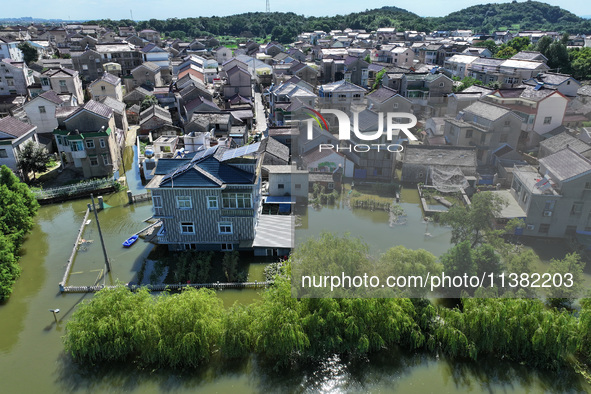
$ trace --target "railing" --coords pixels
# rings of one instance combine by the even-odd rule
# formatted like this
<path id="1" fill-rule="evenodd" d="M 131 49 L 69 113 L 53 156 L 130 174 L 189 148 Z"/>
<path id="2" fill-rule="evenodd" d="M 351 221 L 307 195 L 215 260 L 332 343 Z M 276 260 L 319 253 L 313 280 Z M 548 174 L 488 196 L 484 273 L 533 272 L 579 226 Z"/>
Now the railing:
<path id="1" fill-rule="evenodd" d="M 152 291 L 181 290 L 188 287 L 195 288 L 226 289 L 232 288 L 237 289 L 252 288 L 254 289 L 265 288 L 269 286 L 274 282 L 270 281 L 266 281 L 258 282 L 253 282 L 218 283 L 189 284 L 164 284 L 140 286 L 127 284 L 129 290 L 134 291 L 144 287 Z M 88 293 L 97 292 L 105 288 L 113 289 L 117 286 L 104 286 L 100 285 L 90 286 L 62 286 L 60 283 L 60 292 L 65 293 Z"/>
<path id="2" fill-rule="evenodd" d="M 253 217 L 254 215 L 254 210 L 252 209 L 222 209 L 221 212 L 221 216 L 230 217 Z"/>
<path id="3" fill-rule="evenodd" d="M 71 185 L 47 189 L 38 190 L 34 190 L 33 193 L 38 200 L 42 200 L 68 196 L 72 196 L 82 194 L 86 192 L 91 192 L 95 190 L 110 188 L 115 186 L 117 182 L 115 180 L 108 178 L 103 179 L 93 180 Z"/>

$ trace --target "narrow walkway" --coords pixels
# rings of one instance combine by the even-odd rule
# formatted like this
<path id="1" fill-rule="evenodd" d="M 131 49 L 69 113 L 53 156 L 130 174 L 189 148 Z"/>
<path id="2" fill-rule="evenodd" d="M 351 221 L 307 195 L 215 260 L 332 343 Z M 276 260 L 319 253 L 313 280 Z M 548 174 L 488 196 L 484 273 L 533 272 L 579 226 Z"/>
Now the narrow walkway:
<path id="1" fill-rule="evenodd" d="M 265 109 L 263 103 L 263 98 L 261 93 L 255 92 L 254 95 L 254 102 L 255 110 L 256 124 L 253 130 L 256 133 L 260 132 L 264 132 L 267 128 L 267 118 L 265 113 Z"/>

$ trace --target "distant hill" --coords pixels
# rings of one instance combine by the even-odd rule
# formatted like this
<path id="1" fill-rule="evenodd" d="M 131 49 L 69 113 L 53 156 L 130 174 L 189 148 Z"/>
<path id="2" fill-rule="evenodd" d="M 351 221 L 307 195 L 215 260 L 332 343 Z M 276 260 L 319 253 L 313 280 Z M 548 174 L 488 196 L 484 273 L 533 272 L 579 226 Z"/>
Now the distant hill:
<path id="1" fill-rule="evenodd" d="M 206 35 L 254 37 L 270 38 L 283 42 L 292 42 L 300 32 L 318 30 L 328 31 L 349 28 L 356 29 L 375 30 L 381 27 L 395 27 L 402 30 L 428 31 L 437 30 L 468 29 L 482 33 L 491 33 L 497 30 L 515 29 L 526 30 L 544 30 L 574 33 L 591 34 L 591 20 L 582 18 L 559 7 L 536 1 L 515 2 L 509 3 L 476 5 L 450 14 L 444 17 L 422 17 L 400 8 L 391 6 L 344 15 L 309 17 L 292 13 L 268 13 L 258 12 L 219 17 L 200 17 L 174 18 L 163 20 L 151 19 L 146 21 L 110 20 L 88 21 L 88 23 L 98 23 L 113 28 L 120 26 L 132 25 L 139 29 L 152 28 L 176 38 L 185 39 Z M 22 18 L 14 18 L 30 23 Z"/>
<path id="2" fill-rule="evenodd" d="M 508 3 L 475 5 L 439 18 L 429 18 L 434 25 L 443 30 L 462 28 L 488 33 L 498 29 L 509 28 L 513 25 L 519 25 L 520 30 L 532 30 L 565 31 L 571 33 L 591 33 L 591 22 L 559 7 L 536 1 L 515 2 Z"/>

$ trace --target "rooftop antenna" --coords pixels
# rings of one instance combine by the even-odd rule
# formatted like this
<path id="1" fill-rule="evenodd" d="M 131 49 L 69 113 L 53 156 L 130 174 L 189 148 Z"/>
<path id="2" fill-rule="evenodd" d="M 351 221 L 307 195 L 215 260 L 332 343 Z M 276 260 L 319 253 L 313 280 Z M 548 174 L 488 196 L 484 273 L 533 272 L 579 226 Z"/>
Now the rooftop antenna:
<path id="1" fill-rule="evenodd" d="M 133 20 L 133 14 L 131 8 L 130 10 L 130 15 L 132 22 Z"/>
<path id="2" fill-rule="evenodd" d="M 270 13 L 270 0 L 266 0 L 266 13 Z"/>

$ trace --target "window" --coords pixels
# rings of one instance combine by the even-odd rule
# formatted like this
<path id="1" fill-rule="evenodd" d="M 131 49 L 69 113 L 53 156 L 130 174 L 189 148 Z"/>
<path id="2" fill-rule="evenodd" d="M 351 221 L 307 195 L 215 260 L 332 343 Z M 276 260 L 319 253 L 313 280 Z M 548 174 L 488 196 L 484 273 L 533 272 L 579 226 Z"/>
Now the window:
<path id="1" fill-rule="evenodd" d="M 186 243 L 188 244 L 184 244 L 184 250 L 196 250 L 197 248 L 197 244 L 192 244 Z"/>
<path id="2" fill-rule="evenodd" d="M 207 203 L 208 209 L 218 209 L 218 200 L 216 196 L 208 196 L 207 199 Z"/>
<path id="3" fill-rule="evenodd" d="M 90 161 L 90 165 L 93 166 L 98 166 L 98 158 L 95 156 L 91 156 L 89 157 Z"/>
<path id="4" fill-rule="evenodd" d="M 72 141 L 71 144 L 71 150 L 74 151 L 83 151 L 84 149 L 84 147 L 82 141 Z"/>
<path id="5" fill-rule="evenodd" d="M 504 123 L 505 126 L 510 126 L 511 121 L 510 120 L 506 120 Z"/>
<path id="6" fill-rule="evenodd" d="M 102 157 L 104 165 L 110 165 L 110 160 L 108 154 L 102 154 Z"/>
<path id="7" fill-rule="evenodd" d="M 396 109 L 397 109 L 399 105 L 397 104 L 399 103 L 393 103 L 393 108 Z"/>
<path id="8" fill-rule="evenodd" d="M 544 120 L 544 122 L 542 123 L 547 124 L 551 124 L 552 118 L 553 117 L 545 117 Z"/>
<path id="9" fill-rule="evenodd" d="M 218 225 L 219 233 L 222 234 L 232 234 L 233 232 L 233 227 L 232 223 L 228 222 L 219 222 Z"/>
<path id="10" fill-rule="evenodd" d="M 101 91 L 104 91 L 102 92 L 106 91 L 106 87 L 104 85 L 102 86 L 101 87 Z"/>
<path id="11" fill-rule="evenodd" d="M 180 209 L 188 209 L 192 208 L 192 204 L 191 197 L 189 196 L 176 196 L 177 208 Z"/>
<path id="12" fill-rule="evenodd" d="M 224 251 L 231 251 L 233 250 L 233 246 L 232 244 L 224 243 L 226 244 L 221 244 L 221 250 Z"/>
<path id="13" fill-rule="evenodd" d="M 194 234 L 195 232 L 194 222 L 181 222 L 181 233 L 184 234 Z"/>
<path id="14" fill-rule="evenodd" d="M 346 95 L 342 94 L 339 94 L 338 96 L 338 100 L 341 101 L 346 101 Z"/>
<path id="15" fill-rule="evenodd" d="M 83 66 L 82 64 L 82 70 L 86 70 L 84 71 L 88 70 L 88 65 L 84 64 Z"/>
<path id="16" fill-rule="evenodd" d="M 572 205 L 570 214 L 573 215 L 580 215 L 582 211 L 583 205 L 583 203 L 581 202 L 576 202 Z"/>
<path id="17" fill-rule="evenodd" d="M 156 211 L 156 209 L 160 209 L 163 207 L 162 204 L 162 197 L 160 196 L 152 196 L 153 203 L 153 207 L 154 207 Z"/>
<path id="18" fill-rule="evenodd" d="M 473 134 L 473 131 L 474 130 L 470 129 L 466 131 L 466 133 L 465 137 L 468 138 L 472 138 Z"/>
<path id="19" fill-rule="evenodd" d="M 105 148 L 106 144 L 105 145 L 105 141 L 104 139 L 100 139 L 99 142 L 99 144 L 101 148 Z"/>
<path id="20" fill-rule="evenodd" d="M 439 85 L 439 87 L 444 87 L 444 82 L 440 82 Z"/>
<path id="21" fill-rule="evenodd" d="M 59 86 L 62 87 L 66 87 L 66 81 L 64 80 L 59 80 Z"/>
<path id="22" fill-rule="evenodd" d="M 96 148 L 95 147 L 94 140 L 86 140 L 85 143 L 86 141 L 86 147 L 90 149 Z"/>
<path id="23" fill-rule="evenodd" d="M 482 133 L 481 135 L 480 142 L 482 144 L 484 144 L 486 140 L 486 134 Z"/>
<path id="24" fill-rule="evenodd" d="M 58 135 L 57 137 L 56 135 L 56 138 L 57 144 L 62 145 L 62 137 Z"/>
<path id="25" fill-rule="evenodd" d="M 354 94 L 353 97 L 355 99 L 359 99 L 361 98 L 361 94 Z"/>
<path id="26" fill-rule="evenodd" d="M 591 189 L 591 182 L 586 182 L 584 188 L 587 189 Z"/>
<path id="27" fill-rule="evenodd" d="M 327 189 L 329 190 L 333 190 L 334 188 L 334 183 L 331 182 L 327 184 Z"/>
<path id="28" fill-rule="evenodd" d="M 548 234 L 550 226 L 550 224 L 540 224 L 539 231 L 540 234 Z"/>
<path id="29" fill-rule="evenodd" d="M 8 156 L 7 154 L 7 150 L 5 149 L 0 149 L 0 158 L 7 158 Z"/>
<path id="30" fill-rule="evenodd" d="M 252 199 L 250 193 L 226 193 L 222 195 L 223 208 L 234 208 L 232 209 L 241 208 L 252 208 Z"/>
<path id="31" fill-rule="evenodd" d="M 40 106 L 38 107 L 39 109 L 39 113 L 44 114 L 46 113 L 46 110 L 44 106 Z"/>
<path id="32" fill-rule="evenodd" d="M 301 189 L 301 184 L 295 184 L 295 189 Z"/>
<path id="33" fill-rule="evenodd" d="M 278 189 L 284 189 L 284 184 L 278 184 Z"/>

